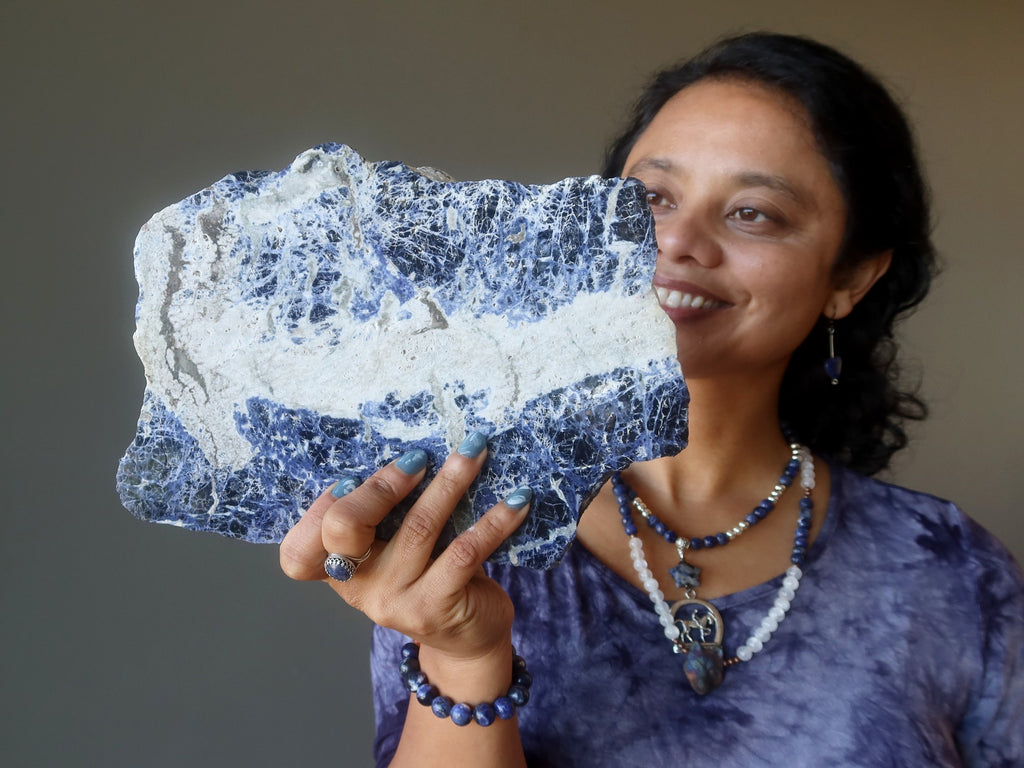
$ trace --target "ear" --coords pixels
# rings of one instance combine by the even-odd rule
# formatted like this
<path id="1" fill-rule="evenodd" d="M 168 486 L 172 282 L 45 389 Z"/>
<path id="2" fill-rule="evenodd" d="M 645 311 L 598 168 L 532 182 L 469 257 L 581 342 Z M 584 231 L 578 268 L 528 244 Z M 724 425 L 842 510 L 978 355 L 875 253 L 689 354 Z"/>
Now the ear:
<path id="1" fill-rule="evenodd" d="M 861 262 L 843 274 L 838 280 L 827 306 L 832 311 L 825 314 L 834 320 L 847 316 L 872 287 L 887 271 L 891 263 L 892 251 L 887 250 Z"/>

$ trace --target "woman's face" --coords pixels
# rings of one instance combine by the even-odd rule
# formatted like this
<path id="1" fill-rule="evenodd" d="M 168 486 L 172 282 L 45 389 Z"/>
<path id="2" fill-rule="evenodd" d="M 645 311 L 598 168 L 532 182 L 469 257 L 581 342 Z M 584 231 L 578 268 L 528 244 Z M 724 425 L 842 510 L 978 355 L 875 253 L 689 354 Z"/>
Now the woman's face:
<path id="1" fill-rule="evenodd" d="M 676 324 L 678 350 L 684 374 L 691 379 L 726 373 L 755 376 L 770 373 L 781 377 L 789 358 L 823 313 L 839 318 L 853 307 L 833 284 L 833 267 L 843 236 L 847 216 L 843 197 L 809 128 L 802 106 L 781 93 L 744 81 L 707 81 L 689 86 L 669 100 L 640 137 L 625 162 L 624 175 L 638 178 L 646 184 L 656 226 L 658 253 L 654 283 L 662 306 Z"/>

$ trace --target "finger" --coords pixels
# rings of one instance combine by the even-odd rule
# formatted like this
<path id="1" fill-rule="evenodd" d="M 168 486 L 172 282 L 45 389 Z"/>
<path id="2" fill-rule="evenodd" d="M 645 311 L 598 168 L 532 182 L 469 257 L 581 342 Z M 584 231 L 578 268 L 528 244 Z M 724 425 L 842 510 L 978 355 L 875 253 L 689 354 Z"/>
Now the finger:
<path id="1" fill-rule="evenodd" d="M 406 514 L 402 524 L 388 548 L 388 558 L 394 560 L 395 573 L 409 582 L 420 576 L 431 558 L 439 535 L 459 502 L 463 498 L 479 471 L 486 453 L 486 436 L 475 430 L 469 434 L 449 457 L 415 503 Z"/>
<path id="2" fill-rule="evenodd" d="M 280 546 L 279 554 L 282 570 L 291 578 L 298 580 L 321 580 L 325 578 L 324 563 L 327 553 L 323 546 L 321 529 L 324 516 L 335 501 L 351 492 L 357 485 L 356 479 L 348 476 L 344 476 L 320 495 L 286 535 Z"/>
<path id="3" fill-rule="evenodd" d="M 411 492 L 422 478 L 428 461 L 427 453 L 421 449 L 412 449 L 366 479 L 358 488 L 333 502 L 326 510 L 320 525 L 321 545 L 325 553 L 336 553 L 354 558 L 363 555 L 373 543 L 377 526 L 397 504 Z"/>
<path id="4" fill-rule="evenodd" d="M 480 567 L 499 545 L 519 527 L 527 515 L 533 495 L 531 489 L 524 486 L 516 489 L 501 503 L 492 508 L 473 525 L 453 540 L 432 565 L 424 578 L 424 585 L 432 592 L 439 594 L 453 594 L 462 589 L 478 571 Z"/>

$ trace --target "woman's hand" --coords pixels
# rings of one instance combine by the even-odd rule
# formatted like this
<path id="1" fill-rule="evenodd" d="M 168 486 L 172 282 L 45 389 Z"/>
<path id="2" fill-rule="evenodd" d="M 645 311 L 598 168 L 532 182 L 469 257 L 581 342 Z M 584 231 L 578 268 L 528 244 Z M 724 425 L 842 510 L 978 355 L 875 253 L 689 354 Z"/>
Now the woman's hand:
<path id="1" fill-rule="evenodd" d="M 374 540 L 376 525 L 413 490 L 425 473 L 427 455 L 419 449 L 410 451 L 357 486 L 345 478 L 319 497 L 281 543 L 280 556 L 283 571 L 296 580 L 325 580 L 340 597 L 378 624 L 404 633 L 456 666 L 492 655 L 507 656 L 513 615 L 512 603 L 500 586 L 485 575 L 481 563 L 523 522 L 531 495 L 528 488 L 518 489 L 453 541 L 435 560 L 430 557 L 440 532 L 482 465 L 486 441 L 483 435 L 472 432 L 453 453 L 408 512 L 397 534 L 388 542 Z M 355 559 L 369 551 L 369 556 L 345 583 L 328 577 L 323 564 L 328 553 L 337 553 Z"/>
<path id="2" fill-rule="evenodd" d="M 423 478 L 427 457 L 423 451 L 411 451 L 372 475 L 359 488 L 345 478 L 319 497 L 284 539 L 280 552 L 282 569 L 294 579 L 327 581 L 336 593 L 379 625 L 393 628 L 421 643 L 420 659 L 432 683 L 458 701 L 490 701 L 508 690 L 512 668 L 511 629 L 514 608 L 507 594 L 483 572 L 482 563 L 524 520 L 531 494 L 528 489 L 517 489 L 433 559 L 431 555 L 440 532 L 484 461 L 485 437 L 475 432 L 465 439 L 409 510 L 397 534 L 388 542 L 374 540 L 376 526 Z M 428 707 L 410 705 L 392 765 L 425 767 L 450 765 L 525 766 L 516 719 L 495 722 L 491 727 L 462 728 L 438 721 Z M 323 564 L 329 552 L 355 559 L 370 553 L 346 582 L 327 577 Z"/>

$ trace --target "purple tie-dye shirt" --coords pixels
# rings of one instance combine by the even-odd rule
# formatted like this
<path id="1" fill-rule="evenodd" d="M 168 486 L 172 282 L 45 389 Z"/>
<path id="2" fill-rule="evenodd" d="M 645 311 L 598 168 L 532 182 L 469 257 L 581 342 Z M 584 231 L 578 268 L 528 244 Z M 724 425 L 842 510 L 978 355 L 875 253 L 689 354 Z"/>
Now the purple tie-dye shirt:
<path id="1" fill-rule="evenodd" d="M 1024 585 L 1019 567 L 994 538 L 950 503 L 832 467 L 832 498 L 824 527 L 810 551 L 792 610 L 760 654 L 728 670 L 720 688 L 701 698 L 691 690 L 644 593 L 618 577 L 577 544 L 551 572 L 491 566 L 490 573 L 509 593 L 518 609 L 513 639 L 535 677 L 530 702 L 518 715 L 529 765 L 566 767 L 697 765 L 734 766 L 1024 766 Z M 375 753 L 379 765 L 386 765 L 395 751 L 409 699 L 396 672 L 403 636 L 377 627 L 372 658 L 378 728 Z M 770 607 L 782 578 L 715 600 L 726 624 L 725 652 L 731 656 Z"/>

